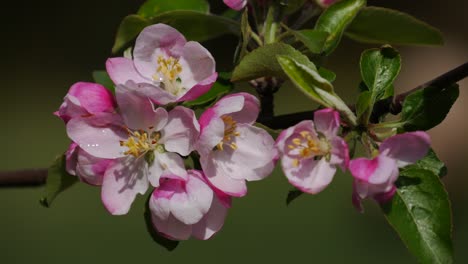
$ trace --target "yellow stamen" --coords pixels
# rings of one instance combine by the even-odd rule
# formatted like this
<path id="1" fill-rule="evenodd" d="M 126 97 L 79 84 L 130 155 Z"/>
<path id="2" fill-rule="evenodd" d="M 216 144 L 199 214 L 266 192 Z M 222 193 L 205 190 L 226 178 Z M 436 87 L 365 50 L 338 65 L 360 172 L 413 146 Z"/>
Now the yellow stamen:
<path id="1" fill-rule="evenodd" d="M 120 141 L 120 145 L 128 148 L 129 149 L 123 153 L 126 155 L 131 155 L 135 157 L 139 157 L 149 151 L 154 150 L 157 145 L 158 141 L 160 137 L 160 133 L 155 132 L 149 137 L 148 133 L 142 130 L 133 132 L 131 130 L 127 129 L 129 136 L 126 141 Z"/>
<path id="2" fill-rule="evenodd" d="M 160 79 L 160 75 L 158 74 L 162 74 L 164 78 L 171 82 L 175 81 L 178 77 L 178 76 L 182 71 L 182 67 L 179 62 L 179 59 L 175 59 L 175 58 L 171 56 L 167 59 L 166 60 L 163 56 L 159 56 L 157 60 L 158 66 L 156 70 L 156 72 L 153 76 L 153 80 L 159 81 Z"/>
<path id="3" fill-rule="evenodd" d="M 223 151 L 224 149 L 224 144 L 227 144 L 232 150 L 236 150 L 238 147 L 236 143 L 232 142 L 232 140 L 236 137 L 240 136 L 240 132 L 236 131 L 237 127 L 237 124 L 235 120 L 230 116 L 225 116 L 221 117 L 225 125 L 224 135 L 222 140 L 217 144 L 216 148 L 219 150 Z"/>

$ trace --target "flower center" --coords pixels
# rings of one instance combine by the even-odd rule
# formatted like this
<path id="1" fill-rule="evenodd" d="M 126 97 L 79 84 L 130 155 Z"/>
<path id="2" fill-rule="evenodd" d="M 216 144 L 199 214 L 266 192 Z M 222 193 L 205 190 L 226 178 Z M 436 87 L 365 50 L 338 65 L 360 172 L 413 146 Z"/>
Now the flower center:
<path id="1" fill-rule="evenodd" d="M 301 159 L 307 159 L 312 157 L 323 156 L 328 154 L 330 148 L 328 143 L 326 140 L 322 140 L 318 138 L 314 138 L 309 131 L 304 131 L 300 132 L 300 136 L 292 139 L 292 144 L 288 145 L 291 154 L 297 157 L 297 158 L 293 160 L 293 164 L 296 168 L 298 166 Z"/>
<path id="2" fill-rule="evenodd" d="M 236 132 L 237 125 L 236 120 L 235 122 L 231 116 L 224 116 L 222 117 L 221 117 L 225 125 L 224 135 L 222 140 L 217 144 L 216 148 L 221 151 L 224 150 L 224 146 L 225 144 L 231 148 L 232 149 L 236 151 L 237 147 L 236 143 L 232 142 L 233 138 L 241 135 L 240 134 L 237 130 Z"/>
<path id="3" fill-rule="evenodd" d="M 157 61 L 158 66 L 155 73 L 152 77 L 154 81 L 160 82 L 162 88 L 176 96 L 180 94 L 184 89 L 181 85 L 181 80 L 179 75 L 182 71 L 182 67 L 178 59 L 171 56 L 167 59 L 162 56 L 158 56 Z"/>
<path id="4" fill-rule="evenodd" d="M 137 158 L 145 154 L 150 151 L 155 150 L 159 147 L 158 142 L 161 136 L 159 132 L 153 132 L 150 134 L 144 130 L 132 131 L 127 129 L 129 136 L 126 141 L 120 141 L 120 145 L 128 148 L 129 149 L 123 153 L 126 155 L 131 155 Z"/>

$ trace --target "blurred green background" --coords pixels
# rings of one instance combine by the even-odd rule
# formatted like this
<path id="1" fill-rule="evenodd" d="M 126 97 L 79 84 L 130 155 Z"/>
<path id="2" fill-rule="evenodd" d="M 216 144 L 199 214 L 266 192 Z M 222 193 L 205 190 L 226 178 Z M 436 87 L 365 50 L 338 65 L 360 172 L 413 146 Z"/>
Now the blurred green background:
<path id="1" fill-rule="evenodd" d="M 339 174 L 328 189 L 316 196 L 302 196 L 287 209 L 285 199 L 290 186 L 279 172 L 265 180 L 249 184 L 249 195 L 241 199 L 236 199 L 222 231 L 212 239 L 204 242 L 193 240 L 182 243 L 175 252 L 168 252 L 153 243 L 145 228 L 143 217 L 144 197 L 139 197 L 129 215 L 118 217 L 109 216 L 100 202 L 99 189 L 79 183 L 59 197 L 50 209 L 41 208 L 38 201 L 44 189 L 37 188 L 0 189 L 0 263 L 6 263 L 150 263 L 181 263 L 190 261 L 198 263 L 248 263 L 256 261 L 274 263 L 295 262 L 318 263 L 411 263 L 416 262 L 385 221 L 377 206 L 370 202 L 366 204 L 366 214 L 360 215 L 351 206 L 351 177 L 347 174 Z M 57 109 L 70 85 L 79 80 L 91 80 L 91 70 L 104 69 L 105 60 L 109 57 L 115 31 L 120 21 L 126 15 L 135 12 L 142 1 L 128 0 L 35 1 L 27 0 L 3 3 L 1 54 L 0 140 L 2 148 L 0 152 L 0 170 L 45 167 L 67 147 L 68 141 L 62 122 L 51 114 Z M 439 48 L 399 47 L 403 58 L 403 69 L 396 86 L 401 90 L 407 90 L 468 60 L 468 35 L 467 2 L 462 0 L 448 1 L 373 1 L 368 4 L 396 8 L 414 15 L 441 29 L 446 37 L 446 46 Z M 452 200 L 456 263 L 468 263 L 468 226 L 467 161 L 468 148 L 466 112 L 468 81 L 462 81 L 460 98 L 443 124 L 431 131 L 434 147 L 449 168 L 449 173 L 444 180 Z M 355 99 L 359 79 L 358 62 L 360 54 L 367 46 L 344 40 L 341 46 L 329 59 L 326 66 L 339 74 L 334 87 L 351 102 Z M 314 107 L 290 87 L 283 87 L 276 99 L 278 113 L 310 109 Z M 234 38 L 228 37 L 205 43 L 222 65 L 229 62 L 236 43 Z M 223 7 L 220 1 L 211 1 L 214 9 Z"/>

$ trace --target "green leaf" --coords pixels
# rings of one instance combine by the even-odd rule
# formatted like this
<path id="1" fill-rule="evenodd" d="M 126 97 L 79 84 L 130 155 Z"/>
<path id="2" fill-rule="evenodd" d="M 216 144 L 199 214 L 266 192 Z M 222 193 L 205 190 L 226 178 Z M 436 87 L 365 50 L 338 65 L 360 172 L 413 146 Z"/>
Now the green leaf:
<path id="1" fill-rule="evenodd" d="M 369 113 L 368 110 L 369 110 L 372 103 L 372 93 L 369 91 L 363 91 L 359 96 L 356 105 L 356 114 L 358 118 L 361 118 L 365 112 Z"/>
<path id="2" fill-rule="evenodd" d="M 285 14 L 288 15 L 295 13 L 297 11 L 302 8 L 304 4 L 307 0 L 281 0 L 280 3 L 280 4 L 285 5 Z"/>
<path id="3" fill-rule="evenodd" d="M 360 61 L 360 67 L 362 79 L 372 94 L 372 99 L 371 104 L 380 99 L 385 95 L 388 88 L 392 88 L 392 85 L 400 70 L 401 66 L 401 58 L 398 52 L 390 46 L 384 46 L 379 49 L 370 49 L 363 52 Z"/>
<path id="4" fill-rule="evenodd" d="M 307 66 L 314 63 L 308 61 L 307 65 L 303 64 L 288 56 L 281 55 L 277 55 L 277 59 L 283 70 L 296 87 L 307 96 L 318 103 L 326 107 L 331 107 L 341 112 L 347 121 L 353 126 L 357 124 L 356 116 L 354 114 L 339 96 L 334 93 L 333 87 L 329 81 L 319 75 L 315 67 L 311 67 Z"/>
<path id="5" fill-rule="evenodd" d="M 205 0 L 169 0 L 171 1 L 163 0 L 147 0 L 140 8 L 137 13 L 139 16 L 146 18 L 151 18 L 157 15 L 168 11 L 179 10 L 189 10 L 196 11 L 204 13 L 209 13 L 209 3 Z"/>
<path id="6" fill-rule="evenodd" d="M 40 203 L 45 207 L 49 207 L 57 196 L 59 194 L 67 189 L 78 181 L 78 177 L 69 174 L 66 170 L 66 160 L 65 155 L 61 155 L 55 160 L 53 164 L 49 167 L 48 172 L 45 190 L 44 196 L 40 199 Z"/>
<path id="7" fill-rule="evenodd" d="M 312 29 L 308 29 L 304 30 L 298 30 L 300 31 L 293 30 L 289 30 L 294 36 L 297 40 L 304 44 L 304 46 L 314 54 L 318 54 L 322 52 L 327 38 L 330 35 L 326 32 Z"/>
<path id="8" fill-rule="evenodd" d="M 233 72 L 232 79 L 233 82 L 243 81 L 247 81 L 262 77 L 272 77 L 276 76 L 281 77 L 287 77 L 284 73 L 276 58 L 279 55 L 285 55 L 293 58 L 299 62 L 305 64 L 314 69 L 316 68 L 309 60 L 307 57 L 289 45 L 282 43 L 274 43 L 272 44 L 268 44 L 262 47 L 257 48 L 243 58 L 236 67 Z"/>
<path id="9" fill-rule="evenodd" d="M 404 170 L 408 169 L 412 169 L 416 168 L 423 169 L 430 171 L 435 174 L 441 177 L 445 176 L 447 173 L 447 168 L 443 162 L 439 159 L 433 149 L 430 149 L 427 155 L 422 159 L 416 162 L 415 164 L 411 165 L 405 167 Z"/>
<path id="10" fill-rule="evenodd" d="M 227 76 L 221 72 L 217 80 L 209 91 L 196 99 L 191 101 L 187 101 L 182 104 L 185 106 L 191 108 L 199 108 L 204 107 L 209 105 L 224 95 L 230 92 L 233 88 L 233 84 L 229 80 L 229 78 L 222 78 Z"/>
<path id="11" fill-rule="evenodd" d="M 323 31 L 329 33 L 324 46 L 323 52 L 327 55 L 331 53 L 338 45 L 343 33 L 348 25 L 350 24 L 360 9 L 366 5 L 366 0 L 345 0 L 334 4 L 325 10 L 319 18 L 315 26 L 315 30 Z"/>
<path id="12" fill-rule="evenodd" d="M 115 93 L 115 86 L 113 82 L 110 78 L 106 71 L 93 71 L 92 75 L 95 82 L 102 85 L 113 93 Z"/>
<path id="13" fill-rule="evenodd" d="M 242 14 L 241 21 L 241 36 L 239 44 L 239 48 L 240 48 L 239 52 L 238 59 L 242 59 L 248 52 L 247 49 L 251 38 L 252 30 L 249 23 L 248 18 L 248 9 L 246 8 Z M 236 60 L 237 62 L 237 57 Z"/>
<path id="14" fill-rule="evenodd" d="M 150 198 L 151 200 L 152 193 L 150 193 L 145 204 L 144 219 L 145 219 L 146 227 L 148 232 L 151 236 L 154 242 L 165 248 L 169 251 L 173 251 L 178 246 L 179 242 L 180 241 L 177 241 L 171 240 L 159 234 L 152 222 L 152 217 L 151 210 L 149 206 Z"/>
<path id="15" fill-rule="evenodd" d="M 286 205 L 289 206 L 289 204 L 304 194 L 303 192 L 297 189 L 293 189 L 288 192 L 288 193 L 286 201 Z"/>
<path id="16" fill-rule="evenodd" d="M 138 35 L 145 27 L 151 25 L 150 21 L 140 16 L 136 15 L 130 15 L 125 17 L 118 28 L 114 44 L 112 48 L 112 53 L 116 53 L 123 49 L 128 47 L 130 44 Z"/>
<path id="17" fill-rule="evenodd" d="M 121 24 L 118 30 L 115 43 L 112 52 L 116 53 L 122 49 L 130 45 L 131 43 L 145 27 L 152 24 L 163 23 L 172 26 L 178 30 L 189 40 L 197 41 L 201 42 L 218 37 L 222 35 L 231 33 L 232 34 L 238 35 L 240 31 L 240 26 L 238 22 L 225 17 L 187 10 L 179 10 L 175 11 L 170 11 L 162 13 L 150 19 L 146 19 L 137 15 L 131 15 L 126 17 Z"/>
<path id="18" fill-rule="evenodd" d="M 364 7 L 358 14 L 345 32 L 345 35 L 352 39 L 360 42 L 385 44 L 404 45 L 443 45 L 443 37 L 440 31 L 433 27 L 409 15 L 399 11 L 380 7 Z"/>
<path id="19" fill-rule="evenodd" d="M 333 72 L 323 67 L 320 67 L 318 70 L 318 72 L 320 75 L 321 76 L 329 81 L 330 83 L 335 81 L 336 77 L 336 74 Z"/>
<path id="20" fill-rule="evenodd" d="M 396 231 L 409 250 L 414 254 L 421 263 L 453 263 L 453 250 L 451 238 L 451 233 L 452 225 L 450 203 L 446 192 L 438 176 L 430 171 L 421 169 L 408 169 L 402 171 L 397 182 L 398 189 L 392 201 L 381 206 L 389 223 Z"/>
<path id="21" fill-rule="evenodd" d="M 436 87 L 429 87 L 415 92 L 407 96 L 402 107 L 402 122 L 404 123 L 403 128 L 405 131 L 428 130 L 434 127 L 443 121 L 459 95 L 459 89 L 457 84 L 454 84 L 443 89 Z"/>

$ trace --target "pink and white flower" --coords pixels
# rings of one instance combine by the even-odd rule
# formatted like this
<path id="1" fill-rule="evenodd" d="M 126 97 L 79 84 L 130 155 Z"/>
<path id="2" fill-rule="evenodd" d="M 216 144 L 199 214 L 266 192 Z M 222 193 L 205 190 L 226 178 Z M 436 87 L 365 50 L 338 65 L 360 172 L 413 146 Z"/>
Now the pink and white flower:
<path id="1" fill-rule="evenodd" d="M 226 5 L 232 9 L 239 11 L 240 10 L 246 6 L 247 2 L 247 0 L 223 0 L 223 1 Z"/>
<path id="2" fill-rule="evenodd" d="M 314 112 L 314 121 L 307 120 L 285 130 L 279 135 L 276 144 L 281 154 L 281 162 L 283 170 L 290 183 L 301 191 L 312 194 L 318 193 L 330 184 L 336 172 L 336 167 L 339 166 L 344 171 L 348 165 L 349 159 L 349 154 L 348 147 L 345 141 L 337 135 L 340 127 L 340 120 L 339 113 L 332 109 L 328 108 Z"/>
<path id="3" fill-rule="evenodd" d="M 430 139 L 427 133 L 419 131 L 395 135 L 383 141 L 379 147 L 379 153 L 374 159 L 360 158 L 351 160 L 349 169 L 354 178 L 353 204 L 359 211 L 363 212 L 362 203 L 363 199 L 370 197 L 381 203 L 385 203 L 391 199 L 396 192 L 395 182 L 399 175 L 399 168 L 412 164 L 425 156 L 429 150 L 430 144 Z"/>
<path id="4" fill-rule="evenodd" d="M 263 179 L 271 173 L 275 165 L 277 154 L 272 137 L 264 130 L 253 126 L 259 113 L 259 103 L 256 97 L 246 93 L 239 93 L 226 96 L 220 100 L 212 107 L 206 110 L 200 118 L 200 136 L 196 148 L 200 155 L 200 163 L 207 178 L 211 184 L 226 194 L 237 197 L 244 196 L 247 192 L 246 181 L 254 181 Z"/>
<path id="5" fill-rule="evenodd" d="M 68 122 L 73 117 L 90 115 L 103 112 L 113 112 L 115 107 L 115 103 L 113 95 L 103 86 L 95 83 L 79 82 L 72 85 L 64 99 L 64 101 L 58 111 L 54 112 L 55 115 L 61 118 L 64 122 Z"/>
<path id="6" fill-rule="evenodd" d="M 149 206 L 152 213 L 152 221 L 155 228 L 158 232 L 170 239 L 177 240 L 186 240 L 191 236 L 201 240 L 207 240 L 220 230 L 224 223 L 228 208 L 230 208 L 231 200 L 228 196 L 213 190 L 205 180 L 202 172 L 194 170 L 189 170 L 185 181 L 180 176 L 174 175 L 168 175 L 160 179 L 161 183 L 154 191 L 150 199 Z"/>
<path id="7" fill-rule="evenodd" d="M 127 85 L 141 94 L 149 97 L 154 102 L 160 105 L 164 105 L 173 102 L 180 102 L 195 99 L 209 90 L 218 77 L 215 71 L 215 62 L 211 54 L 202 46 L 198 42 L 190 41 L 187 42 L 184 36 L 174 28 L 164 24 L 156 24 L 145 28 L 137 38 L 133 53 L 133 60 L 123 57 L 107 59 L 106 67 L 108 73 L 115 84 Z"/>
<path id="8" fill-rule="evenodd" d="M 186 156 L 191 152 L 196 139 L 199 133 L 199 125 L 192 110 L 179 106 L 168 112 L 163 108 L 154 109 L 153 105 L 148 98 L 139 96 L 134 90 L 119 84 L 116 89 L 116 95 L 121 115 L 113 113 L 100 113 L 90 117 L 79 117 L 71 119 L 67 125 L 67 131 L 70 138 L 79 145 L 79 147 L 91 155 L 97 158 L 113 160 L 105 172 L 102 182 L 102 201 L 110 213 L 118 215 L 127 213 L 136 195 L 145 193 L 150 182 L 154 187 L 159 186 L 159 179 L 166 174 L 175 174 L 185 179 L 187 174 L 182 159 L 179 155 Z"/>
<path id="9" fill-rule="evenodd" d="M 327 8 L 335 3 L 339 1 L 340 0 L 316 0 L 317 4 L 324 8 Z"/>

